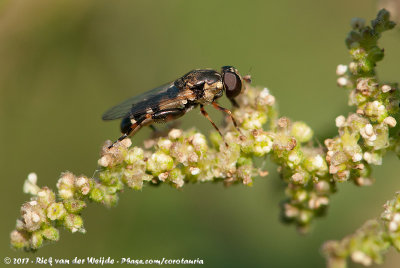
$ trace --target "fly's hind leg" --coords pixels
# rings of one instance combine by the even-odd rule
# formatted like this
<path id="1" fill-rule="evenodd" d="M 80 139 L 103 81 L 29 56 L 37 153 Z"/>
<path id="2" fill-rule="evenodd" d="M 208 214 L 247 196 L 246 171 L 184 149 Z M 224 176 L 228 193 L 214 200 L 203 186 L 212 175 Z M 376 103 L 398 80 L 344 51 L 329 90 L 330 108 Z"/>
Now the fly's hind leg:
<path id="1" fill-rule="evenodd" d="M 136 120 L 129 118 L 131 117 L 124 118 L 121 122 L 120 128 L 123 135 L 119 137 L 117 141 L 113 142 L 108 148 L 109 149 L 113 147 L 116 143 L 121 141 L 128 137 L 133 133 L 140 129 L 146 119 L 151 119 L 151 116 L 150 116 L 146 114 L 142 116 L 141 116 Z"/>
<path id="2" fill-rule="evenodd" d="M 121 141 L 133 134 L 137 132 L 140 128 L 153 122 L 166 122 L 180 117 L 185 114 L 185 109 L 171 109 L 158 111 L 152 114 L 148 113 L 140 116 L 134 120 L 128 117 L 123 119 L 121 123 L 121 131 L 123 134 L 119 139 L 107 148 L 111 149 L 116 143 Z"/>

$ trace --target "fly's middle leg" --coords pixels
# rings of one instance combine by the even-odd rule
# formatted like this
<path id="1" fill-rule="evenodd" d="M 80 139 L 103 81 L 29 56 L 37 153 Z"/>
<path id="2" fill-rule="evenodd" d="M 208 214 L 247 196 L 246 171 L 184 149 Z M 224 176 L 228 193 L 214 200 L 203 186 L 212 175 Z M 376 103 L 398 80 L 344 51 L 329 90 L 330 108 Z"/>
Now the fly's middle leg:
<path id="1" fill-rule="evenodd" d="M 221 132 L 214 122 L 213 121 L 209 115 L 205 110 L 203 105 L 200 105 L 200 110 L 203 115 L 204 116 L 208 119 L 213 126 L 218 132 L 221 136 L 223 138 L 224 138 Z M 228 147 L 228 145 L 226 141 L 224 141 L 226 146 Z"/>
<path id="2" fill-rule="evenodd" d="M 212 104 L 214 108 L 215 108 L 219 110 L 224 112 L 229 115 L 235 127 L 239 133 L 243 136 L 243 134 L 239 127 L 238 126 L 238 125 L 234 117 L 233 116 L 231 111 L 225 108 L 220 106 L 218 103 L 214 102 Z"/>

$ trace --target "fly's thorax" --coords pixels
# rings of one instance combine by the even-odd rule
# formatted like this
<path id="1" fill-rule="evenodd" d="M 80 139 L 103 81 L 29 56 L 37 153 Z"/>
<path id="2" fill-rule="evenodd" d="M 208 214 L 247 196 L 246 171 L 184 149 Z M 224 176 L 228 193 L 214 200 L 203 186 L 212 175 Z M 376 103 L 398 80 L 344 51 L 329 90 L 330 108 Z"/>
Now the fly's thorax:
<path id="1" fill-rule="evenodd" d="M 190 72 L 175 81 L 175 85 L 183 89 L 189 90 L 194 94 L 188 94 L 186 95 L 189 101 L 201 104 L 209 104 L 215 99 L 223 95 L 223 87 L 222 78 L 221 74 L 214 70 L 204 69 L 198 69 Z"/>
<path id="2" fill-rule="evenodd" d="M 204 104 L 209 104 L 213 102 L 216 99 L 222 96 L 223 94 L 223 85 L 222 81 L 218 81 L 211 84 L 205 83 L 203 89 L 203 94 L 201 98 L 198 99 L 199 103 Z"/>
<path id="3" fill-rule="evenodd" d="M 198 70 L 193 70 L 182 77 L 176 81 L 179 84 L 183 84 L 186 86 L 191 88 L 194 87 L 200 86 L 205 83 L 211 84 L 216 82 L 218 81 L 222 81 L 222 77 L 221 74 L 214 70 L 204 69 L 196 69 Z M 177 81 L 180 80 L 182 81 Z"/>

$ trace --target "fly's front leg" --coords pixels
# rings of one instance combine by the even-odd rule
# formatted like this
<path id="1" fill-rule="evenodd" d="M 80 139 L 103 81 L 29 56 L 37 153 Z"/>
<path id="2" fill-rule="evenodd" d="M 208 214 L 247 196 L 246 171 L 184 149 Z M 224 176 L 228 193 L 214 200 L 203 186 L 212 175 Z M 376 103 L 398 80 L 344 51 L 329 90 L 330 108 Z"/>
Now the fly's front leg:
<path id="1" fill-rule="evenodd" d="M 224 138 L 221 132 L 214 122 L 213 121 L 205 110 L 203 105 L 200 105 L 200 110 L 203 115 L 204 116 L 208 119 L 213 126 L 218 132 L 221 136 L 223 138 Z M 228 147 L 228 145 L 226 141 L 224 141 L 226 146 Z"/>
<path id="2" fill-rule="evenodd" d="M 238 125 L 234 117 L 233 116 L 231 111 L 223 107 L 221 107 L 218 103 L 214 102 L 212 104 L 214 108 L 215 108 L 219 110 L 224 112 L 229 115 L 232 120 L 233 123 L 238 132 L 243 136 L 243 133 L 242 132 L 238 126 Z"/>

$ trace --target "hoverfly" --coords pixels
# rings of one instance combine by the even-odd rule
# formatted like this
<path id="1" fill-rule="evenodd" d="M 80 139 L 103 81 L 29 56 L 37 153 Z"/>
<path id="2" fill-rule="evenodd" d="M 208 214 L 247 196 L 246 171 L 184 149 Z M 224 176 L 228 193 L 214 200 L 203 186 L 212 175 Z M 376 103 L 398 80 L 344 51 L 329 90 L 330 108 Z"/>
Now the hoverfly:
<path id="1" fill-rule="evenodd" d="M 236 129 L 241 132 L 230 110 L 222 107 L 215 101 L 222 96 L 224 91 L 231 102 L 233 106 L 238 106 L 234 98 L 239 95 L 244 86 L 243 80 L 248 80 L 241 77 L 236 68 L 229 66 L 223 66 L 220 72 L 208 69 L 199 69 L 193 70 L 172 82 L 163 85 L 137 96 L 130 98 L 106 111 L 101 118 L 104 120 L 112 120 L 122 118 L 120 127 L 122 136 L 108 148 L 110 148 L 117 142 L 133 135 L 144 126 L 151 125 L 154 123 L 162 123 L 176 119 L 182 116 L 186 113 L 199 105 L 201 113 L 208 119 L 221 136 L 223 135 L 205 110 L 203 105 L 211 105 L 215 108 L 226 113 L 231 118 Z"/>

